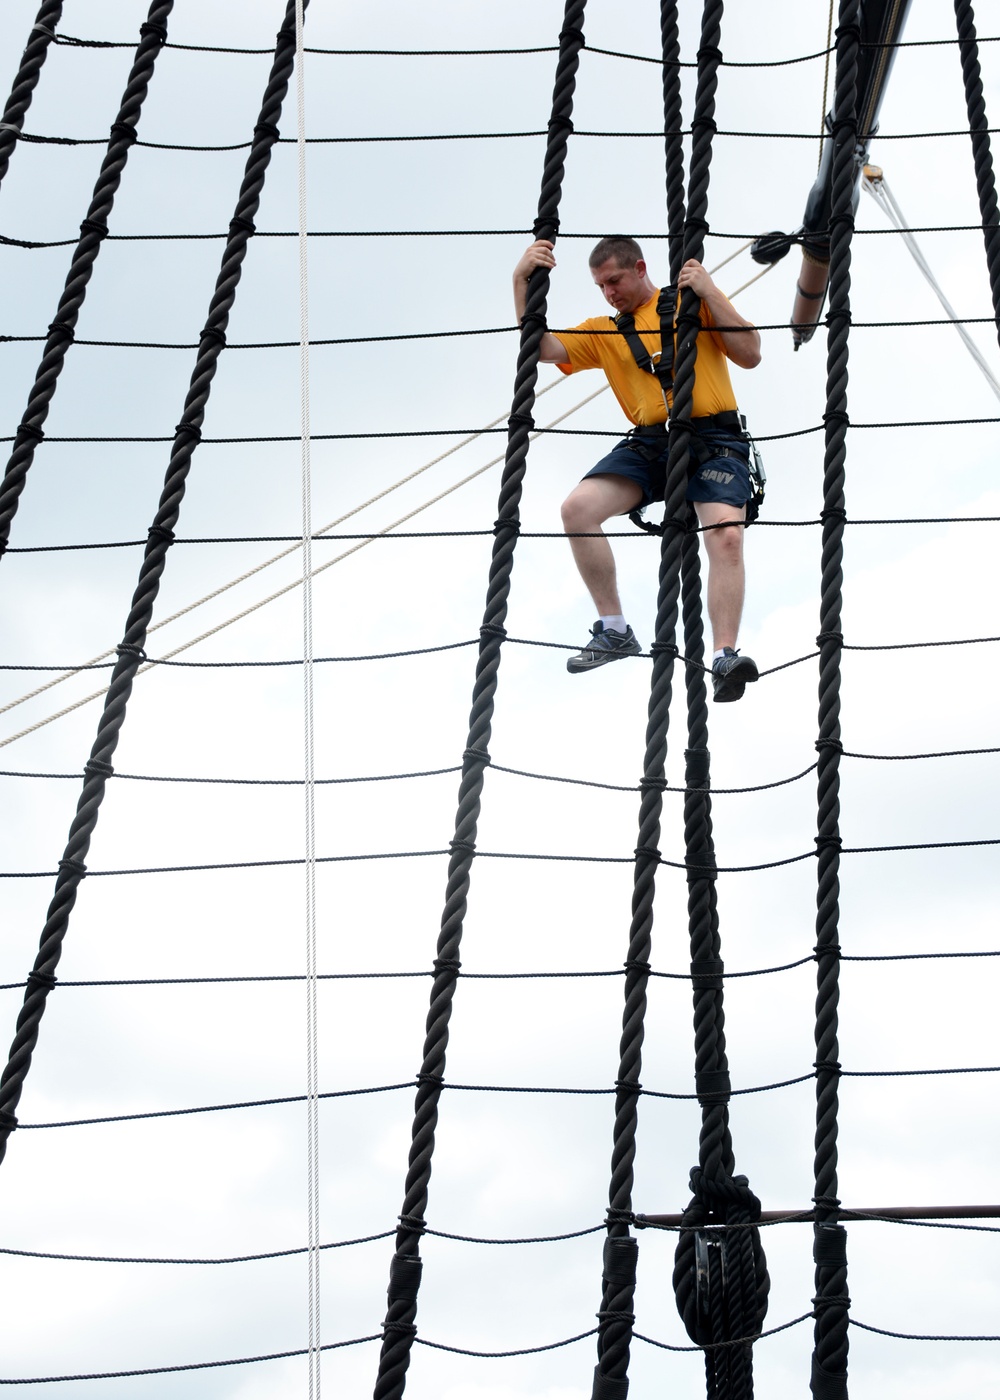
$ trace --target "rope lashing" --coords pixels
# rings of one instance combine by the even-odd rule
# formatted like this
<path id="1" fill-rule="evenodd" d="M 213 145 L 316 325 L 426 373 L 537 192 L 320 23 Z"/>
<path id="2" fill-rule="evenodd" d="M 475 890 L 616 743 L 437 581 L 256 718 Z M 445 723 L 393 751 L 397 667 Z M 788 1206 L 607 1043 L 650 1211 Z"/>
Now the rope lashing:
<path id="1" fill-rule="evenodd" d="M 822 555 L 817 779 L 816 1072 L 815 1197 L 818 1203 L 837 1196 L 839 1076 L 838 1013 L 839 985 L 839 868 L 841 845 L 839 826 L 841 652 L 843 644 L 841 621 L 846 472 L 848 345 L 850 326 L 850 271 L 860 38 L 858 27 L 861 0 L 840 0 L 834 106 L 830 238 L 830 312 L 828 318 L 827 388 L 822 525 Z M 846 1245 L 835 1261 L 820 1251 L 815 1266 L 816 1309 L 811 1384 L 815 1400 L 846 1400 L 848 1336 Z M 817 1203 L 815 1232 L 819 1233 L 838 1221 L 835 1210 Z"/>
<path id="2" fill-rule="evenodd" d="M 55 38 L 54 30 L 61 17 L 63 5 L 62 0 L 43 0 L 32 28 L 0 122 L 0 183 L 6 175 L 11 155 L 18 141 L 24 118 L 29 106 L 51 43 Z"/>
<path id="3" fill-rule="evenodd" d="M 994 170 L 985 104 L 973 3 L 969 0 L 955 0 L 955 9 L 969 122 L 969 132 L 972 145 L 992 299 L 998 335 L 1000 340 L 1000 224 Z"/>
<path id="4" fill-rule="evenodd" d="M 108 229 L 107 222 L 127 160 L 162 41 L 155 34 L 141 35 L 118 115 L 113 126 L 91 200 L 71 262 L 63 290 L 44 351 L 0 489 L 0 541 L 9 542 L 11 526 L 35 453 L 41 428 L 47 416 L 95 264 Z M 173 0 L 153 0 L 147 20 L 165 29 L 166 20 L 173 7 Z M 48 45 L 41 35 L 35 77 Z M 0 136 L 0 171 L 5 168 L 4 136 Z M 57 19 L 61 6 L 55 7 Z"/>
<path id="5" fill-rule="evenodd" d="M 416 1095 L 405 1194 L 395 1244 L 395 1260 L 417 1258 L 420 1232 L 402 1222 L 423 1219 L 427 1202 L 437 1115 L 447 1051 L 450 1013 L 458 978 L 457 970 L 486 764 L 476 761 L 463 764 L 437 953 L 439 968 L 432 989 L 418 1090 Z M 529 279 L 508 431 L 508 443 L 502 477 L 466 749 L 476 754 L 488 750 L 514 554 L 519 532 L 519 507 L 527 456 L 549 282 L 548 272 L 541 268 Z M 566 0 L 535 229 L 536 238 L 554 239 L 581 46 L 585 0 Z M 403 1393 L 414 1340 L 419 1276 L 405 1297 L 390 1284 L 384 1334 L 374 1392 L 375 1400 L 399 1400 Z"/>
<path id="6" fill-rule="evenodd" d="M 128 617 L 126 631 L 111 678 L 89 763 L 109 763 L 118 743 L 136 671 L 145 657 L 143 647 L 158 592 L 168 541 L 151 532 Z M 87 772 L 34 963 L 37 969 L 52 970 L 57 965 L 81 879 L 85 873 L 83 862 L 96 826 L 106 784 L 101 772 Z M 44 1011 L 44 999 L 28 991 L 5 1068 L 0 1080 L 0 1112 L 12 1114 L 19 1100 Z M 170 531 L 177 523 L 196 441 L 189 433 L 177 433 L 153 529 Z M 294 60 L 294 0 L 289 0 L 262 103 L 262 118 L 273 125 L 280 116 Z M 235 231 L 227 241 L 207 320 L 224 328 L 235 300 L 248 238 L 244 231 Z M 237 218 L 250 217 L 258 208 L 274 139 L 266 134 L 256 139 L 248 156 L 236 211 Z M 182 416 L 184 424 L 202 421 L 220 349 L 212 345 L 199 350 Z M 159 50 L 160 42 L 153 34 L 142 41 L 130 82 L 131 103 L 122 108 L 126 118 L 138 115 L 138 105 L 145 92 L 154 49 Z M 156 0 L 150 10 L 150 22 L 166 21 L 173 0 Z M 0 1162 L 5 1154 L 9 1134 L 0 1120 Z M 104 200 L 110 191 L 100 186 Z M 108 169 L 110 152 L 101 171 Z"/>

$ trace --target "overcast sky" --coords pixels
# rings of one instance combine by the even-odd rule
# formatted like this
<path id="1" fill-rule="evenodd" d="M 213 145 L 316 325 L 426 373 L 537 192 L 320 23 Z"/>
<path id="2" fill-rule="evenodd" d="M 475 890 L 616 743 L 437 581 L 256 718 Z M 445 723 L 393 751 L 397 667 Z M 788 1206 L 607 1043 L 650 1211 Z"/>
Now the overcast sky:
<path id="1" fill-rule="evenodd" d="M 311 447 L 313 527 L 376 533 L 396 521 L 437 538 L 374 541 L 316 576 L 312 595 L 317 658 L 453 649 L 315 668 L 317 777 L 342 779 L 455 770 L 466 743 L 475 646 L 484 603 L 504 439 L 495 433 L 439 456 L 509 411 L 516 354 L 509 272 L 536 214 L 544 137 L 311 145 L 307 212 L 309 240 L 309 327 L 314 340 L 435 333 L 436 338 L 315 346 L 309 362 L 313 433 L 423 432 L 421 437 L 318 440 Z M 70 1255 L 206 1259 L 294 1249 L 307 1241 L 305 1108 L 299 1104 L 41 1131 L 48 1122 L 300 1095 L 306 1091 L 305 994 L 301 980 L 59 989 L 52 994 L 0 1177 L 0 1248 Z M 998 417 L 998 401 L 949 326 L 895 327 L 943 313 L 874 201 L 863 197 L 853 255 L 845 582 L 844 637 L 856 648 L 997 636 L 995 524 L 855 522 L 1000 515 L 995 426 L 879 428 L 873 425 Z M 0 568 L 3 662 L 77 666 L 116 647 L 128 612 L 142 547 L 16 553 L 21 548 L 143 540 L 154 515 L 195 352 L 77 345 L 68 354 Z M 160 782 L 136 778 L 299 779 L 304 767 L 302 666 L 157 668 L 137 679 L 88 861 L 91 871 L 301 858 L 305 824 L 302 786 Z M 826 335 L 794 354 L 789 332 L 796 254 L 735 299 L 764 330 L 762 366 L 733 378 L 769 470 L 764 520 L 747 535 L 749 585 L 742 644 L 764 671 L 804 657 L 710 714 L 715 788 L 749 788 L 802 774 L 814 762 Z M 308 1336 L 304 1256 L 231 1264 L 73 1262 L 1 1255 L 7 1322 L 1 1380 L 153 1368 L 304 1348 Z M 475 860 L 461 957 L 467 973 L 618 972 L 627 948 L 633 868 L 627 861 L 542 862 L 540 854 L 627 858 L 636 844 L 637 793 L 492 772 L 486 774 L 478 849 L 532 858 Z M 843 739 L 843 795 L 842 839 L 851 848 L 999 838 L 997 756 L 879 760 L 997 745 L 995 643 L 844 654 Z M 160 658 L 218 627 L 179 660 L 293 662 L 304 654 L 301 588 L 222 626 L 302 576 L 296 553 L 227 588 L 283 546 L 190 540 L 296 534 L 302 521 L 299 442 L 204 443 L 196 452 L 153 623 L 218 594 L 150 635 L 147 654 Z M 402 1084 L 418 1071 L 447 857 L 418 856 L 320 864 L 316 878 L 320 971 L 422 974 L 321 983 L 318 1076 L 323 1092 Z M 490 752 L 506 768 L 633 789 L 642 773 L 649 660 L 571 678 L 563 661 L 594 621 L 563 540 L 519 542 Z M 58 967 L 61 981 L 300 975 L 306 966 L 305 876 L 298 866 L 86 879 Z M 600 1227 L 607 1202 L 614 1096 L 444 1092 L 426 1220 L 440 1232 L 506 1240 Z M 131 151 L 109 223 L 114 234 L 216 236 L 104 243 L 78 323 L 79 339 L 191 346 L 204 323 L 247 152 L 163 151 L 141 143 Z M 842 1081 L 839 1194 L 855 1208 L 996 1201 L 996 1075 L 881 1076 Z M 585 265 L 590 240 L 634 230 L 657 280 L 666 280 L 662 141 L 581 134 L 657 130 L 663 97 L 657 65 L 583 52 L 548 319 L 561 327 L 603 310 Z M 314 138 L 536 132 L 548 121 L 555 54 L 487 57 L 306 56 L 307 129 Z M 462 979 L 455 1000 L 446 1078 L 455 1084 L 609 1089 L 618 1071 L 622 979 Z M 591 1329 L 601 1296 L 601 1231 L 574 1240 L 513 1248 L 426 1238 L 419 1336 L 472 1351 L 541 1346 Z M 817 165 L 825 67 L 820 57 L 788 66 L 724 68 L 717 117 L 720 134 L 713 157 L 706 264 L 714 268 L 756 232 L 797 227 Z M 840 1060 L 849 1072 L 995 1066 L 996 958 L 844 963 Z M 53 872 L 80 794 L 80 774 L 95 736 L 105 671 L 89 671 L 24 699 L 51 675 L 2 672 L 0 766 L 3 776 L 4 872 Z M 973 847 L 844 856 L 841 943 L 849 956 L 995 950 L 995 856 Z M 994 1233 L 869 1223 L 849 1227 L 849 1286 L 856 1320 L 895 1332 L 975 1335 L 999 1331 L 1000 1255 Z M 299 431 L 299 350 L 239 348 L 299 338 L 299 268 L 294 238 L 252 240 L 205 418 L 206 439 L 294 437 Z M 915 228 L 980 221 L 968 138 L 888 139 L 967 125 L 955 45 L 901 50 L 871 153 Z M 401 1206 L 413 1107 L 410 1088 L 322 1103 L 320 1235 L 328 1243 L 391 1232 Z M 562 4 L 311 0 L 306 43 L 326 49 L 505 49 L 556 44 Z M 139 127 L 141 142 L 221 146 L 249 141 L 271 62 L 266 54 L 195 53 L 168 46 L 158 61 Z M 315 844 L 321 857 L 441 851 L 453 835 L 457 780 L 441 775 L 319 787 Z M 815 965 L 726 982 L 726 1029 L 733 1086 L 742 1090 L 811 1073 Z M 815 941 L 815 866 L 809 860 L 718 881 L 726 969 L 747 973 L 807 958 Z M 970 1400 L 1000 1388 L 1000 1344 L 890 1340 L 851 1330 L 852 1400 Z M 490 1362 L 415 1346 L 406 1391 L 417 1400 L 586 1400 L 596 1349 L 591 1338 L 555 1352 Z M 812 1192 L 813 1083 L 733 1099 L 736 1162 L 767 1209 L 807 1210 Z M 0 234 L 40 242 L 73 239 L 89 203 L 104 147 L 19 143 L 0 191 Z M 30 134 L 103 139 L 118 111 L 132 50 L 52 48 L 24 126 Z M 814 775 L 713 802 L 719 864 L 763 865 L 811 851 L 816 828 Z M 31 1386 L 37 1400 L 283 1400 L 307 1393 L 304 1360 L 151 1377 Z M 633 1207 L 645 1214 L 683 1209 L 698 1148 L 699 1110 L 688 1099 L 641 1101 Z M 390 1238 L 322 1254 L 322 1341 L 332 1343 L 379 1332 L 392 1247 Z M 829 8 L 818 0 L 775 0 L 766 8 L 731 5 L 722 32 L 726 59 L 761 64 L 822 52 Z M 41 336 L 55 314 L 73 248 L 1 247 L 4 335 Z M 690 984 L 652 979 L 641 1080 L 650 1089 L 684 1095 L 694 1088 Z M 168 24 L 172 45 L 271 46 L 285 0 L 178 0 Z M 531 449 L 521 512 L 525 534 L 559 531 L 559 502 L 612 438 L 542 436 Z M 991 304 L 981 233 L 921 233 L 925 257 L 961 317 L 989 317 Z M 636 1330 L 675 1347 L 688 1344 L 670 1290 L 674 1235 L 641 1235 Z M 54 887 L 52 875 L 3 880 L 3 983 L 25 978 Z M 808 1312 L 814 1290 L 809 1227 L 768 1229 L 772 1328 Z M 590 45 L 655 58 L 659 5 L 591 0 L 584 25 Z M 625 609 L 645 648 L 652 640 L 659 547 L 638 532 L 616 543 Z M 756 1347 L 759 1395 L 806 1394 L 813 1327 L 805 1321 Z M 634 1342 L 634 1400 L 703 1395 L 703 1360 Z M 135 44 L 144 0 L 66 0 L 60 33 Z M 682 975 L 689 961 L 683 880 L 662 868 L 655 902 L 654 969 Z M 261 232 L 292 232 L 298 221 L 295 145 L 275 150 L 256 223 Z M 37 371 L 41 343 L 3 343 L 1 437 L 14 434 Z M 323 1390 L 354 1399 L 372 1393 L 378 1342 L 325 1354 Z M 0 92 L 9 91 L 38 3 L 9 0 L 0 8 Z M 538 425 L 572 412 L 602 381 L 541 369 Z M 913 0 L 907 41 L 953 39 L 951 6 Z M 561 425 L 612 434 L 625 425 L 607 392 Z M 664 801 L 663 854 L 683 858 L 681 797 Z M 988 117 L 1000 112 L 1000 52 L 982 46 Z M 671 719 L 667 774 L 682 781 L 683 694 Z M 758 272 L 745 249 L 716 276 L 731 293 Z M 701 6 L 681 0 L 684 57 L 694 59 Z M 1000 374 L 994 326 L 969 331 Z M 0 994 L 8 1045 L 23 993 Z M 59 437 L 152 437 L 153 443 L 65 443 Z M 316 542 L 316 567 L 352 547 Z M 295 136 L 294 88 L 280 127 Z"/>

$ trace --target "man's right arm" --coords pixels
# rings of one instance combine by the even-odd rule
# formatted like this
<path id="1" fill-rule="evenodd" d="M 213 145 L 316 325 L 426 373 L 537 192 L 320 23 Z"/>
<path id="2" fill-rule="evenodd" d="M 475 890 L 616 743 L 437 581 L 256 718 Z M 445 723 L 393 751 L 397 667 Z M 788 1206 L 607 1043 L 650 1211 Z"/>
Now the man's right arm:
<path id="1" fill-rule="evenodd" d="M 537 240 L 526 251 L 519 261 L 513 273 L 513 290 L 516 319 L 519 325 L 526 311 L 528 281 L 533 272 L 540 268 L 551 270 L 556 266 L 553 250 L 554 245 L 549 240 Z M 542 337 L 540 348 L 540 359 L 544 362 L 562 364 L 569 363 L 569 358 L 562 342 L 550 332 L 546 331 Z"/>

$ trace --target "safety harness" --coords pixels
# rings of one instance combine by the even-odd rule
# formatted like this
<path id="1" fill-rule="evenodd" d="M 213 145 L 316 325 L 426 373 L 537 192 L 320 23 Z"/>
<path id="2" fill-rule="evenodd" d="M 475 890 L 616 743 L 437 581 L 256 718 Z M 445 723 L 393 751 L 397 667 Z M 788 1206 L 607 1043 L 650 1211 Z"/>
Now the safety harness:
<path id="1" fill-rule="evenodd" d="M 657 313 L 660 321 L 661 351 L 656 360 L 648 352 L 637 331 L 632 313 L 622 312 L 613 318 L 617 328 L 622 334 L 639 369 L 658 378 L 665 406 L 673 389 L 673 368 L 677 287 L 672 285 L 660 289 L 657 302 Z M 750 523 L 757 517 L 764 495 L 766 477 L 759 452 L 746 427 L 745 417 L 735 409 L 693 420 L 689 436 L 691 459 L 695 467 L 702 465 L 710 458 L 743 455 L 727 448 L 710 448 L 701 440 L 694 424 L 723 429 L 750 448 L 748 468 L 752 493 L 747 505 L 746 522 Z M 663 438 L 668 432 L 669 422 L 632 428 L 628 436 L 632 447 L 652 465 L 662 459 Z M 630 513 L 629 520 L 649 533 L 662 534 L 664 526 L 645 521 L 638 509 Z"/>

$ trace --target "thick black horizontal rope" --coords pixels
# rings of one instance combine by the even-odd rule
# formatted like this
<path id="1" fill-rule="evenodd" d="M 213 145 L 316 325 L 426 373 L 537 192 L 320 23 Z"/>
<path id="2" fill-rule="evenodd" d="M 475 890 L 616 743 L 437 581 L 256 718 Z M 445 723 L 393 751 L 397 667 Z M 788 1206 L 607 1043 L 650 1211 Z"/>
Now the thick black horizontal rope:
<path id="1" fill-rule="evenodd" d="M 533 229 L 517 229 L 309 230 L 309 239 L 331 238 L 348 239 L 399 238 L 516 237 L 532 236 Z M 108 234 L 106 241 L 209 241 L 226 239 L 227 233 L 168 233 Z M 0 245 L 32 250 L 69 246 L 75 239 L 49 241 L 20 239 L 0 234 Z M 936 225 L 907 227 L 907 234 L 927 233 L 984 232 L 983 224 L 963 225 Z M 731 232 L 712 230 L 709 236 L 715 240 L 748 241 L 758 237 L 761 231 Z M 855 237 L 898 235 L 905 231 L 892 227 L 855 230 Z M 257 230 L 256 238 L 298 239 L 297 230 L 277 231 Z M 560 238 L 596 242 L 603 234 L 580 232 L 560 233 Z M 659 231 L 635 234 L 636 239 L 644 244 L 665 240 L 668 236 Z"/>
<path id="2" fill-rule="evenodd" d="M 428 133 L 306 137 L 306 145 L 377 145 L 535 139 L 549 136 L 546 128 L 514 131 Z M 145 149 L 207 154 L 236 152 L 251 149 L 250 141 L 211 145 L 137 140 L 134 145 Z M 574 128 L 573 136 L 584 139 L 629 140 L 661 139 L 665 136 L 691 137 L 694 133 L 687 127 L 674 132 L 653 131 L 585 130 Z M 719 129 L 714 132 L 714 137 L 785 141 L 793 140 L 816 143 L 816 132 L 763 131 Z M 106 137 L 81 138 L 20 132 L 17 139 L 33 144 L 78 147 L 105 144 Z M 968 138 L 968 128 L 959 130 L 945 130 L 896 133 L 878 133 L 879 141 L 913 141 L 927 139 Z M 295 137 L 279 137 L 276 144 L 296 145 Z M 1000 128 L 982 127 L 983 134 L 996 134 Z"/>
<path id="3" fill-rule="evenodd" d="M 77 1119 L 36 1122 L 16 1122 L 17 1131 L 39 1131 L 183 1117 L 268 1107 L 282 1107 L 307 1102 L 308 1095 L 302 1094 L 188 1107 L 102 1115 Z M 440 1092 L 573 1097 L 592 1097 L 613 1096 L 618 1092 L 617 1085 L 598 1086 L 471 1084 L 441 1080 L 435 1085 Z M 839 1078 L 874 1078 L 935 1077 L 1000 1073 L 1000 1065 L 944 1067 L 906 1070 L 848 1070 L 836 1065 L 835 1072 Z M 320 1092 L 315 1098 L 325 1101 L 353 1097 L 366 1097 L 421 1087 L 419 1078 L 396 1083 Z M 732 1096 L 748 1096 L 780 1090 L 817 1080 L 820 1070 L 815 1066 L 811 1071 L 779 1081 L 730 1089 Z M 641 1085 L 633 1091 L 642 1098 L 674 1102 L 698 1101 L 699 1093 L 657 1090 Z"/>
<path id="4" fill-rule="evenodd" d="M 309 1349 L 298 1349 L 216 1361 L 196 1362 L 120 1371 L 11 1378 L 0 1378 L 0 1385 L 25 1385 L 98 1380 L 113 1380 L 152 1375 L 159 1375 L 253 1364 L 308 1355 Z M 381 1333 L 332 1343 L 326 1343 L 312 1350 L 329 1351 L 379 1340 Z"/>
<path id="5" fill-rule="evenodd" d="M 506 432 L 507 429 L 459 428 L 340 433 L 311 433 L 310 441 L 350 441 L 480 435 Z M 852 422 L 849 428 L 861 430 L 989 425 L 1000 423 L 999 417 L 974 417 L 976 418 L 890 421 L 868 423 Z M 46 436 L 46 444 L 161 444 L 174 441 L 170 436 L 87 435 L 83 436 Z M 200 446 L 288 443 L 300 443 L 300 434 L 227 437 L 202 437 Z M 557 436 L 622 437 L 621 427 L 604 429 L 534 428 L 533 433 Z M 760 443 L 791 439 L 823 431 L 823 424 L 777 434 L 757 435 L 755 440 Z M 966 517 L 935 517 L 927 519 L 874 520 L 854 523 L 876 524 L 941 523 L 961 522 Z M 532 537 L 564 538 L 563 533 L 543 532 Z M 13 442 L 14 437 L 0 437 L 0 442 Z M 996 517 L 976 517 L 971 519 L 990 521 Z M 757 521 L 756 526 L 779 522 Z M 790 524 L 814 524 L 809 520 Z M 631 537 L 635 532 L 628 532 L 623 537 Z"/>
<path id="6" fill-rule="evenodd" d="M 313 338 L 307 342 L 311 348 L 365 344 L 378 344 L 516 333 L 518 328 L 513 326 L 491 327 L 413 332 L 393 332 L 371 335 L 333 338 Z M 852 329 L 918 328 L 951 325 L 967 325 L 994 324 L 995 318 L 990 316 L 956 318 L 948 317 L 872 322 L 852 321 Z M 78 348 L 93 348 L 188 351 L 198 348 L 198 342 L 146 342 L 107 340 L 89 340 L 78 338 L 73 341 Z M 274 342 L 226 342 L 229 350 L 264 350 L 299 349 L 300 341 Z M 0 335 L 0 343 L 28 343 L 43 342 L 48 338 L 43 335 L 5 335 Z M 572 334 L 596 337 L 617 336 L 622 333 L 616 329 L 593 328 L 585 331 L 574 330 Z M 759 331 L 787 331 L 790 325 L 786 322 L 761 324 L 754 327 Z M 552 328 L 552 334 L 558 336 L 568 332 L 568 328 Z M 492 432 L 506 432 L 502 427 L 470 431 Z M 712 326 L 713 332 L 735 329 L 727 326 Z"/>
<path id="7" fill-rule="evenodd" d="M 134 781 L 197 783 L 213 785 L 275 786 L 303 786 L 306 780 L 302 778 L 255 778 L 128 774 L 117 771 L 109 776 Z M 634 793 L 641 790 L 641 784 L 611 784 L 594 780 L 537 773 L 508 767 L 491 761 L 492 770 L 537 781 L 562 783 L 608 791 Z M 403 780 L 446 775 L 462 770 L 460 764 L 451 767 L 404 773 L 313 779 L 316 785 L 328 785 Z M 799 773 L 766 783 L 734 788 L 712 788 L 715 795 L 737 795 L 768 790 L 800 781 L 816 768 L 814 763 Z M 79 780 L 79 773 L 34 772 L 23 770 L 0 770 L 0 777 L 58 780 Z M 682 794 L 690 790 L 686 787 L 665 785 L 662 791 Z M 996 750 L 967 751 L 979 754 L 1000 751 Z"/>
<path id="8" fill-rule="evenodd" d="M 386 541 L 487 537 L 494 535 L 493 529 L 408 531 L 313 534 L 310 538 L 313 542 Z M 932 517 L 880 518 L 851 519 L 844 522 L 846 526 L 893 526 L 904 525 L 1000 523 L 1000 516 L 937 516 Z M 147 538 L 129 540 L 101 541 L 10 547 L 8 554 L 50 553 L 144 547 Z M 299 543 L 303 537 L 296 535 L 175 537 L 174 546 L 192 545 L 259 544 Z M 519 538 L 562 540 L 575 537 L 589 538 L 596 537 L 594 532 L 522 531 Z M 763 520 L 754 524 L 774 528 L 796 528 L 822 525 L 822 518 L 815 517 L 801 520 Z M 642 537 L 633 530 L 604 532 L 605 538 L 638 540 Z M 691 527 L 696 533 L 717 527 Z"/>
<path id="9" fill-rule="evenodd" d="M 310 1246 L 293 1247 L 280 1250 L 229 1256 L 187 1257 L 87 1255 L 28 1250 L 0 1246 L 0 1255 L 66 1262 L 154 1265 L 199 1265 L 213 1266 L 258 1262 L 307 1254 Z M 574 1231 L 545 1236 L 501 1238 L 479 1237 L 441 1231 L 425 1227 L 423 1234 L 462 1243 L 502 1246 L 557 1243 L 588 1236 L 604 1229 L 603 1223 Z M 394 1228 L 378 1233 L 320 1244 L 318 1248 L 323 1251 L 348 1248 L 392 1238 L 395 1232 Z"/>
<path id="10" fill-rule="evenodd" d="M 320 56 L 353 57 L 444 57 L 515 56 L 557 53 L 557 45 L 514 48 L 464 49 L 345 49 L 304 46 L 304 53 Z M 719 66 L 729 68 L 764 69 L 789 66 L 825 58 L 832 53 L 834 49 L 822 49 L 807 54 L 785 59 L 745 61 L 720 59 Z M 271 49 L 187 44 L 171 41 L 165 46 L 179 51 L 258 56 L 271 53 Z M 882 44 L 862 42 L 862 50 L 883 50 L 928 47 L 954 47 L 963 41 L 951 37 L 937 40 L 903 41 Z M 109 49 L 130 47 L 122 42 L 88 39 L 60 33 L 49 36 L 55 43 L 70 47 Z M 662 66 L 663 58 L 635 54 L 584 44 L 585 52 Z M 674 61 L 672 66 L 695 70 L 697 62 Z M 996 37 L 978 39 L 979 43 L 999 42 Z"/>
<path id="11" fill-rule="evenodd" d="M 305 862 L 304 856 L 243 861 L 214 862 L 154 867 L 135 867 L 101 870 L 82 868 L 73 871 L 76 879 L 201 872 L 213 870 L 243 870 L 302 866 Z M 635 855 L 587 855 L 568 853 L 489 851 L 477 849 L 474 854 L 481 859 L 566 862 L 588 864 L 635 864 Z M 986 847 L 1000 845 L 1000 837 L 934 842 L 918 842 L 857 847 L 839 847 L 840 855 L 856 855 Z M 357 853 L 314 857 L 317 864 L 438 857 L 455 854 L 448 848 L 419 850 Z M 816 858 L 817 850 L 808 851 L 766 862 L 734 866 L 714 865 L 714 872 L 721 874 L 743 874 L 767 871 Z M 653 850 L 643 850 L 644 859 L 652 866 L 658 865 L 695 874 L 702 870 L 701 866 L 683 861 L 674 861 Z M 64 872 L 62 871 L 0 871 L 0 879 L 52 879 Z"/>
<path id="12" fill-rule="evenodd" d="M 307 981 L 305 973 L 172 977 L 144 977 L 108 979 L 58 980 L 59 990 L 142 986 L 235 985 L 246 983 L 282 983 Z M 623 977 L 628 969 L 624 967 L 618 969 L 486 972 L 460 971 L 463 980 L 547 980 L 608 978 Z M 1000 957 L 1000 950 L 978 950 L 852 955 L 840 953 L 841 962 L 871 962 L 985 958 Z M 433 969 L 419 970 L 388 970 L 316 974 L 319 981 L 388 980 L 433 977 Z M 815 962 L 818 956 L 815 952 L 791 962 L 767 967 L 742 970 L 726 969 L 718 975 L 725 980 L 745 979 L 791 971 Z M 690 982 L 690 972 L 668 972 L 651 968 L 649 977 Z M 27 983 L 23 981 L 0 984 L 0 990 L 21 990 Z"/>

